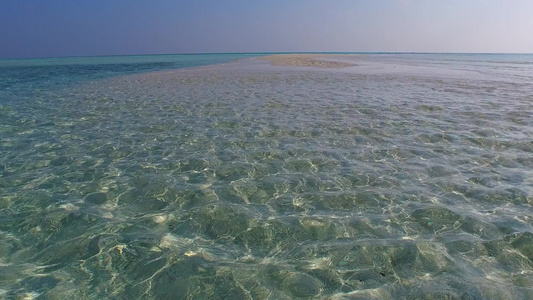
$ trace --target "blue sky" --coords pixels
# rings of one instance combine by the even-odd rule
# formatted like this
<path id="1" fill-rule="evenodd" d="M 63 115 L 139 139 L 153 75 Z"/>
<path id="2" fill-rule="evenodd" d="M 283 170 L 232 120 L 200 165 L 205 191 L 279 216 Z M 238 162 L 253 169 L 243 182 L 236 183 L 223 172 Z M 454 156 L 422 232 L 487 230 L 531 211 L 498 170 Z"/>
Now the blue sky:
<path id="1" fill-rule="evenodd" d="M 533 53 L 533 0 L 301 0 L 151 0 L 0 0 L 0 58 L 138 54 L 217 52 L 346 51 L 456 52 L 510 52 Z"/>

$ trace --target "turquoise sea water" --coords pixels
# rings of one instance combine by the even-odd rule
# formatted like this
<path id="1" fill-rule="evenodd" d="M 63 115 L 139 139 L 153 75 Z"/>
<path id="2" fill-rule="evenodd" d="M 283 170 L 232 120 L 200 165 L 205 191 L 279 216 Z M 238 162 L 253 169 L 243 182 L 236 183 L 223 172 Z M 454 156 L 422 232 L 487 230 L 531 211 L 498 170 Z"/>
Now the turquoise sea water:
<path id="1" fill-rule="evenodd" d="M 340 69 L 277 67 L 247 54 L 0 60 L 0 298 L 83 299 L 533 299 L 533 55 L 437 54 L 385 54 L 327 58 L 354 63 L 355 67 Z"/>

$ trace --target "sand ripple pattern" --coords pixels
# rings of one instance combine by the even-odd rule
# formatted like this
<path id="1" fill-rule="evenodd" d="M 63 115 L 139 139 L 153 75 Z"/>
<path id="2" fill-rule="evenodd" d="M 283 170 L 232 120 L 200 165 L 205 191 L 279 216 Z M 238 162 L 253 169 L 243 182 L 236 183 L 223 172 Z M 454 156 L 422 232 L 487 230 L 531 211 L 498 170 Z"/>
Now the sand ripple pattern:
<path id="1" fill-rule="evenodd" d="M 339 71 L 287 70 L 270 67 L 262 70 L 225 66 L 128 76 L 105 80 L 58 92 L 27 110 L 0 110 L 2 120 L 0 150 L 0 297 L 43 295 L 46 299 L 75 298 L 160 299 L 520 299 L 533 298 L 533 113 L 531 86 L 500 81 L 408 73 L 362 74 Z"/>

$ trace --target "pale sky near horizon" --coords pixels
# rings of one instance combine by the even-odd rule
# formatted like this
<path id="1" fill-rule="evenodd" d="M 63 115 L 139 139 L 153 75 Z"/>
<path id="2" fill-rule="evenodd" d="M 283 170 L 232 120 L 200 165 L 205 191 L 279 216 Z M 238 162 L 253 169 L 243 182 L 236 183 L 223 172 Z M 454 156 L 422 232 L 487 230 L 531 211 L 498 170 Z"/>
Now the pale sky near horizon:
<path id="1" fill-rule="evenodd" d="M 101 0 L 83 1 L 61 0 L 0 0 L 0 58 L 48 57 L 71 56 L 229 52 L 366 52 L 442 52 L 533 53 L 533 0 L 300 0 L 188 0 Z"/>

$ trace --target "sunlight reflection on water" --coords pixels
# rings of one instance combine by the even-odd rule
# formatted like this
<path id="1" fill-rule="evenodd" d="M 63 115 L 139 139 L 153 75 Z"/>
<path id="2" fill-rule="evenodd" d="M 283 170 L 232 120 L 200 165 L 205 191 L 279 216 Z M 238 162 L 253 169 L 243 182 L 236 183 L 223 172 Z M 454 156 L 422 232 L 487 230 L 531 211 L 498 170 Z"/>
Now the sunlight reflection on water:
<path id="1" fill-rule="evenodd" d="M 458 70 L 454 64 L 437 67 L 426 61 L 358 56 L 351 59 L 359 65 L 353 69 L 329 70 L 269 66 L 267 62 L 245 61 L 220 66 L 115 77 L 49 93 L 33 102 L 1 106 L 1 128 L 0 269 L 1 295 L 42 295 L 48 298 L 83 297 L 227 299 L 354 298 L 501 299 L 533 297 L 533 236 L 532 203 L 533 134 L 530 86 L 513 78 L 487 74 L 473 78 L 478 66 Z M 391 72 L 386 64 L 403 65 Z"/>

